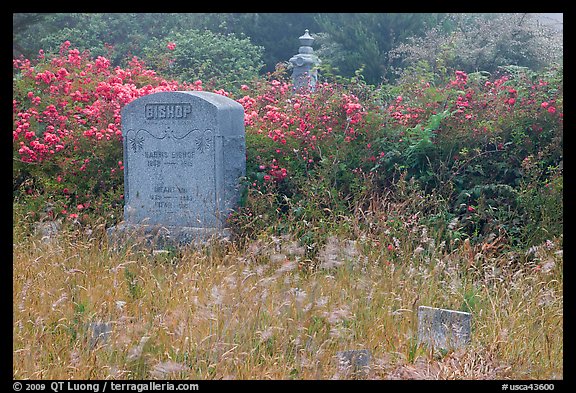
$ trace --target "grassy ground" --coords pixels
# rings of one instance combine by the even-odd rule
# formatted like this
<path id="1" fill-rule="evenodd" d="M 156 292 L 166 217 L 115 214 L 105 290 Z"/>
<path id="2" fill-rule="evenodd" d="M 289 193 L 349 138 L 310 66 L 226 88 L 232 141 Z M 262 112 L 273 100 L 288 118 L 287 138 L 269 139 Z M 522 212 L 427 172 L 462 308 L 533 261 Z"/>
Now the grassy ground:
<path id="1" fill-rule="evenodd" d="M 132 249 L 111 250 L 96 229 L 90 238 L 78 232 L 63 231 L 49 242 L 20 235 L 14 230 L 13 261 L 13 375 L 20 379 L 339 379 L 354 378 L 339 367 L 337 352 L 352 349 L 369 349 L 371 356 L 369 373 L 361 378 L 380 379 L 563 379 L 563 253 L 553 241 L 525 253 L 490 253 L 464 244 L 461 249 L 449 254 L 429 239 L 416 247 L 406 243 L 394 253 L 371 239 L 330 238 L 320 249 L 316 263 L 305 260 L 304 250 L 295 239 L 269 237 L 255 242 L 212 244 L 201 249 L 189 248 L 165 253 Z M 468 311 L 473 314 L 472 341 L 464 350 L 436 354 L 416 342 L 417 307 L 421 305 Z"/>

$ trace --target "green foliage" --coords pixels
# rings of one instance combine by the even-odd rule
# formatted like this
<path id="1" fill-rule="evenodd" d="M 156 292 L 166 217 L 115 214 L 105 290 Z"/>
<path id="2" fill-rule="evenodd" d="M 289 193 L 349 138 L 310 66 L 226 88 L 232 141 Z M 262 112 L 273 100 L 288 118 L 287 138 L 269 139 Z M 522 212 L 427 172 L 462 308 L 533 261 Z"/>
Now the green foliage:
<path id="1" fill-rule="evenodd" d="M 100 56 L 95 59 L 88 53 L 81 53 L 67 41 L 62 44 L 58 55 L 48 55 L 34 62 L 22 58 L 14 60 L 13 101 L 13 199 L 21 208 L 20 218 L 37 221 L 67 218 L 74 221 L 87 222 L 92 215 L 114 223 L 122 216 L 123 198 L 123 163 L 121 121 L 121 108 L 135 98 L 157 91 L 184 90 L 194 90 L 197 86 L 173 83 L 157 76 L 154 71 L 148 70 L 137 59 L 131 61 L 126 69 L 112 68 L 108 59 Z"/>
<path id="2" fill-rule="evenodd" d="M 445 68 L 462 70 L 470 73 L 480 71 L 494 73 L 502 66 L 512 65 L 527 67 L 534 70 L 541 70 L 550 65 L 562 61 L 563 52 L 562 33 L 539 21 L 534 14 L 524 13 L 476 13 L 472 14 L 461 13 L 447 15 L 449 29 L 434 28 L 429 30 L 422 36 L 413 35 L 390 51 L 390 56 L 399 69 L 404 69 L 419 61 L 427 61 L 435 72 Z"/>
<path id="3" fill-rule="evenodd" d="M 341 230 L 347 225 L 346 220 L 359 206 L 366 209 L 368 199 L 393 192 L 395 203 L 405 206 L 397 212 L 391 212 L 382 226 L 399 237 L 413 214 L 424 214 L 421 223 L 435 229 L 435 238 L 451 247 L 468 237 L 474 242 L 482 242 L 495 236 L 506 236 L 510 246 L 534 245 L 545 237 L 559 236 L 562 225 L 562 203 L 557 190 L 561 188 L 561 170 L 553 174 L 544 170 L 558 164 L 562 158 L 562 119 L 557 116 L 562 105 L 561 68 L 538 73 L 523 68 L 509 67 L 496 78 L 483 73 L 468 76 L 462 72 L 456 73 L 456 78 L 431 73 L 424 64 L 415 68 L 411 78 L 405 78 L 397 85 L 367 90 L 359 73 L 341 86 L 345 95 L 353 91 L 361 97 L 362 121 L 354 125 L 354 138 L 346 137 L 347 123 L 339 123 L 338 132 L 314 142 L 315 149 L 303 161 L 296 152 L 302 152 L 299 141 L 286 137 L 285 145 L 277 145 L 269 134 L 247 130 L 249 168 L 247 175 L 249 187 L 265 187 L 249 194 L 250 216 L 243 218 L 241 211 L 235 218 L 241 228 L 243 219 L 265 231 L 276 233 L 294 233 L 314 245 L 331 232 Z M 277 182 L 266 183 L 267 172 L 261 169 L 272 160 L 289 174 Z M 316 103 L 323 102 L 325 108 L 336 102 L 325 97 L 322 89 L 308 97 L 307 116 L 317 113 Z M 421 201 L 417 208 L 408 208 L 407 200 Z M 545 183 L 555 192 L 540 194 Z M 275 109 L 291 113 L 290 106 Z M 315 124 L 315 132 L 322 130 L 322 124 Z M 330 90 L 332 98 L 342 93 Z M 338 109 L 333 107 L 328 113 L 337 113 Z M 557 105 L 551 109 L 541 104 Z M 524 167 L 531 168 L 530 177 Z M 274 117 L 269 109 L 266 116 Z M 552 206 L 543 210 L 542 204 Z"/>
<path id="4" fill-rule="evenodd" d="M 47 53 L 56 51 L 62 41 L 69 40 L 81 50 L 88 50 L 94 55 L 106 56 L 115 65 L 124 65 L 126 58 L 140 57 L 154 49 L 155 39 L 165 43 L 174 34 L 188 35 L 190 29 L 221 35 L 233 34 L 240 39 L 249 39 L 254 45 L 266 48 L 262 53 L 263 67 L 258 69 L 263 72 L 273 72 L 277 64 L 285 62 L 298 51 L 299 43 L 297 39 L 307 28 L 315 38 L 314 48 L 326 67 L 339 76 L 349 78 L 363 66 L 366 83 L 378 85 L 385 81 L 394 81 L 418 61 L 428 62 L 434 74 L 456 69 L 469 72 L 484 71 L 495 72 L 499 66 L 514 64 L 539 70 L 562 59 L 562 34 L 539 22 L 533 14 L 519 13 L 498 14 L 466 13 L 451 14 L 439 13 L 113 13 L 15 13 L 13 17 L 13 54 L 33 58 L 41 48 Z M 212 63 L 218 63 L 218 58 L 211 58 Z"/>
<path id="5" fill-rule="evenodd" d="M 146 55 L 164 75 L 185 76 L 188 81 L 212 77 L 212 87 L 234 89 L 230 95 L 243 105 L 245 112 L 247 167 L 240 209 L 231 217 L 230 224 L 249 239 L 266 234 L 298 236 L 311 257 L 330 234 L 368 230 L 388 243 L 385 251 L 394 256 L 402 249 L 394 243 L 420 224 L 435 229 L 431 237 L 452 247 L 465 238 L 478 243 L 495 236 L 505 236 L 513 247 L 537 244 L 562 232 L 563 67 L 552 67 L 540 72 L 517 66 L 500 67 L 496 73 L 435 70 L 424 60 L 413 65 L 395 85 L 372 86 L 366 83 L 364 66 L 356 69 L 352 78 L 334 76 L 333 81 L 319 83 L 314 93 L 296 94 L 283 68 L 265 78 L 256 78 L 260 50 L 248 40 L 193 30 L 186 33 L 172 33 L 166 41 L 158 39 L 151 43 Z M 149 92 L 201 88 L 203 83 L 188 85 L 164 80 L 134 59 L 129 70 L 112 69 L 104 58 L 93 59 L 63 47 L 60 59 L 42 59 L 34 68 L 26 60 L 15 60 L 14 89 L 14 152 L 13 200 L 19 217 L 34 220 L 66 218 L 83 221 L 84 214 L 121 216 L 123 190 L 120 133 L 120 108 L 131 100 Z M 78 100 L 83 90 L 87 101 Z M 221 59 L 217 68 L 211 59 Z M 94 75 L 82 72 L 88 67 Z M 208 55 L 203 59 L 195 50 Z"/>
<path id="6" fill-rule="evenodd" d="M 35 14 L 14 14 L 14 24 L 21 27 L 14 31 L 14 41 L 19 53 L 30 59 L 34 58 L 41 48 L 46 53 L 56 53 L 62 42 L 68 40 L 81 51 L 88 50 L 95 56 L 105 56 L 115 65 L 125 65 L 125 61 L 133 56 L 142 57 L 144 50 L 153 38 L 160 39 L 173 31 L 184 31 L 195 25 L 202 14 L 159 13 L 51 13 L 32 18 Z"/>
<path id="7" fill-rule="evenodd" d="M 542 162 L 537 163 L 530 168 L 531 162 L 525 162 L 527 173 L 517 200 L 524 213 L 523 222 L 525 226 L 521 233 L 521 242 L 525 244 L 540 244 L 549 239 L 553 236 L 557 236 L 563 232 L 563 185 L 562 164 L 555 166 L 542 167 Z M 533 157 L 529 157 L 529 161 L 533 161 Z"/>
<path id="8" fill-rule="evenodd" d="M 263 48 L 253 45 L 247 38 L 238 38 L 233 34 L 226 35 L 213 33 L 209 31 L 188 30 L 184 33 L 174 33 L 160 39 L 155 38 L 150 41 L 145 50 L 144 56 L 145 62 L 163 75 L 183 81 L 192 82 L 199 80 L 203 81 L 213 88 L 217 87 L 232 91 L 238 90 L 241 84 L 247 83 L 258 76 L 259 71 L 263 65 L 262 58 Z M 169 43 L 176 44 L 173 50 L 166 48 Z"/>
<path id="9" fill-rule="evenodd" d="M 204 23 L 203 27 L 214 32 L 227 33 L 233 33 L 241 36 L 250 37 L 251 43 L 265 48 L 263 58 L 265 65 L 263 72 L 274 72 L 277 64 L 287 62 L 289 58 L 298 53 L 299 43 L 297 38 L 303 34 L 306 28 L 312 33 L 319 32 L 319 27 L 314 13 L 219 13 L 217 14 L 205 14 L 210 17 L 213 21 Z M 314 43 L 314 47 L 319 47 Z"/>
<path id="10" fill-rule="evenodd" d="M 380 84 L 384 78 L 390 77 L 389 71 L 391 64 L 388 58 L 388 52 L 411 35 L 417 36 L 423 34 L 428 28 L 444 22 L 445 14 L 433 14 L 403 13 L 396 14 L 386 13 L 334 13 L 332 14 L 318 14 L 317 21 L 323 34 L 320 40 L 321 48 L 316 52 L 323 61 L 332 64 L 343 76 L 352 76 L 357 68 L 361 65 L 365 66 L 365 77 L 367 82 L 371 84 Z"/>

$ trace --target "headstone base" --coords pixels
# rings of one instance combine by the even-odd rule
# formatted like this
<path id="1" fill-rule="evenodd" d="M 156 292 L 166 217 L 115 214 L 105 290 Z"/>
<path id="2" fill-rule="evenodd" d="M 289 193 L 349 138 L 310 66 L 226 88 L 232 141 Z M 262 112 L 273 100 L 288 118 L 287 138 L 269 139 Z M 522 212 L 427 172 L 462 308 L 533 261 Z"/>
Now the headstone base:
<path id="1" fill-rule="evenodd" d="M 231 234 L 230 230 L 223 228 L 204 228 L 156 225 L 136 224 L 132 224 L 123 222 L 115 226 L 107 229 L 107 232 L 109 244 L 116 245 L 134 245 L 150 247 L 157 249 L 190 245 L 201 245 L 206 243 L 211 240 L 230 240 Z"/>

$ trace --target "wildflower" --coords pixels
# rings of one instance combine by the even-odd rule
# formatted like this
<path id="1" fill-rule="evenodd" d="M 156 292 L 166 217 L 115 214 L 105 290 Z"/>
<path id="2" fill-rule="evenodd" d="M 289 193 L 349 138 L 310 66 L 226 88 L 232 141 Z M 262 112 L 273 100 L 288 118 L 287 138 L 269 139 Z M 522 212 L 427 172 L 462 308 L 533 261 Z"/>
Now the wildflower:
<path id="1" fill-rule="evenodd" d="M 542 102 L 541 105 L 542 108 L 546 109 L 549 105 L 549 103 L 547 102 Z"/>
<path id="2" fill-rule="evenodd" d="M 174 42 L 170 42 L 167 44 L 167 48 L 172 51 L 176 48 L 176 44 Z"/>
<path id="3" fill-rule="evenodd" d="M 301 288 L 295 287 L 297 288 L 292 288 L 289 290 L 289 294 L 293 295 L 296 302 L 300 305 L 302 304 L 305 299 L 307 295 L 306 291 L 299 289 Z"/>
<path id="4" fill-rule="evenodd" d="M 467 210 L 469 211 L 467 212 L 474 212 L 475 210 L 476 209 L 472 206 L 468 206 Z"/>
<path id="5" fill-rule="evenodd" d="M 458 79 L 459 78 L 464 79 L 464 80 L 467 79 L 467 74 L 465 72 L 461 71 L 457 71 L 459 70 L 455 71 L 455 73 Z"/>
<path id="6" fill-rule="evenodd" d="M 549 108 L 547 109 L 550 114 L 554 114 L 556 112 L 556 108 L 552 106 L 549 106 L 551 107 L 547 107 Z"/>
<path id="7" fill-rule="evenodd" d="M 332 236 L 329 237 L 325 246 L 321 250 L 319 254 L 319 258 L 321 262 L 320 267 L 328 269 L 342 265 L 343 263 L 340 253 L 340 242 L 338 238 Z"/>

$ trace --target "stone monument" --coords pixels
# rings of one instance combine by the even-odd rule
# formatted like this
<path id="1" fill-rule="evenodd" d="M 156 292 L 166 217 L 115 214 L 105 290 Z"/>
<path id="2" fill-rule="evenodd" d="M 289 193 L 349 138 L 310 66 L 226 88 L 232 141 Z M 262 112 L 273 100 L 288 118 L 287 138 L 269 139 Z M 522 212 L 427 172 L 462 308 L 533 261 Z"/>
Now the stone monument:
<path id="1" fill-rule="evenodd" d="M 225 237 L 229 235 L 226 225 L 226 219 L 239 202 L 240 190 L 239 179 L 245 175 L 246 155 L 243 107 L 239 103 L 216 93 L 179 91 L 154 93 L 135 100 L 122 109 L 122 124 L 124 159 L 124 222 L 108 230 L 110 236 L 143 240 L 156 245 L 171 244 L 183 244 L 206 240 L 214 236 Z"/>
<path id="2" fill-rule="evenodd" d="M 309 35 L 309 31 L 307 28 L 304 35 L 299 37 L 301 45 L 299 48 L 299 53 L 290 58 L 289 60 L 293 67 L 292 79 L 295 91 L 305 93 L 303 92 L 314 91 L 318 79 L 317 66 L 322 61 L 315 55 L 312 47 L 313 37 Z"/>

